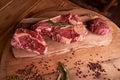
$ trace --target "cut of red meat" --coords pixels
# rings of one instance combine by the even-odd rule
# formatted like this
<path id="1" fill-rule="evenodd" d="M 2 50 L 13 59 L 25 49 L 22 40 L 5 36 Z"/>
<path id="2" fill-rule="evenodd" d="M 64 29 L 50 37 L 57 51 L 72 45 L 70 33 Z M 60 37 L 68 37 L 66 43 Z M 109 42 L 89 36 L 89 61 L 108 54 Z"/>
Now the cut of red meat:
<path id="1" fill-rule="evenodd" d="M 106 34 L 110 31 L 109 26 L 108 26 L 106 21 L 100 18 L 97 18 L 93 19 L 88 22 L 88 28 L 89 28 L 91 32 L 101 35 L 105 35 Z"/>
<path id="2" fill-rule="evenodd" d="M 60 15 L 56 17 L 49 19 L 52 20 L 54 22 L 61 23 L 65 23 L 73 25 L 80 24 L 82 24 L 81 20 L 79 16 L 74 14 L 69 14 L 65 15 Z"/>
<path id="3" fill-rule="evenodd" d="M 38 22 L 37 24 L 33 25 L 33 30 L 34 30 L 40 34 L 45 36 L 49 36 L 50 38 L 51 34 L 51 31 L 54 26 L 46 22 Z"/>
<path id="4" fill-rule="evenodd" d="M 12 40 L 11 41 L 11 45 L 15 47 L 16 48 L 18 48 L 23 49 L 28 51 L 33 52 L 40 54 L 42 54 L 46 53 L 47 49 L 47 47 L 46 43 L 40 34 L 37 33 L 33 31 L 25 29 L 19 28 L 18 28 L 14 34 Z"/>
<path id="5" fill-rule="evenodd" d="M 87 29 L 86 28 L 84 24 L 83 26 L 83 24 L 80 20 L 79 16 L 77 15 L 72 14 L 68 14 L 66 15 L 60 15 L 56 17 L 52 18 L 48 20 L 44 20 L 39 22 L 33 26 L 33 30 L 35 30 L 37 32 L 42 35 L 46 35 L 56 41 L 68 44 L 73 43 L 71 42 L 82 41 L 84 39 L 87 33 Z"/>
<path id="6" fill-rule="evenodd" d="M 52 38 L 53 40 L 64 43 L 69 44 L 73 42 L 79 41 L 83 41 L 81 40 L 85 39 L 86 33 L 87 35 L 87 29 L 86 31 L 85 26 L 81 25 L 77 25 L 75 26 L 71 25 L 70 27 L 65 27 L 58 29 L 58 28 L 53 31 L 52 34 L 53 32 Z"/>

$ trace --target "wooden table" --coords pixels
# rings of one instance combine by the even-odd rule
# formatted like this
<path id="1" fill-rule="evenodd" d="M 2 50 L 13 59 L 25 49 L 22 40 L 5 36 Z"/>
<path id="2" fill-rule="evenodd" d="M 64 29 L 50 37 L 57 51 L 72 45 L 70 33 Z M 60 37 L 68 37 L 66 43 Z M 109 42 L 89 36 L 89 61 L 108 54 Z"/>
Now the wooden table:
<path id="1" fill-rule="evenodd" d="M 58 62 L 60 62 L 64 63 L 67 69 L 69 70 L 70 74 L 70 80 L 120 80 L 120 58 L 120 48 L 119 50 L 120 44 L 120 29 L 111 21 L 109 21 L 110 26 L 111 24 L 112 30 L 113 39 L 111 43 L 112 44 L 110 44 L 106 46 L 95 47 L 87 48 L 87 49 L 85 48 L 70 52 L 60 55 L 55 55 L 51 57 L 35 58 L 26 58 L 18 59 L 14 58 L 13 54 L 12 53 L 10 43 L 10 38 L 9 40 L 5 47 L 4 51 L 3 49 L 3 54 L 0 67 L 1 70 L 0 71 L 1 72 L 0 76 L 1 80 L 4 80 L 6 76 L 18 74 L 16 71 L 24 69 L 27 65 L 35 65 L 36 67 L 37 68 L 33 70 L 38 70 L 38 71 L 42 78 L 42 80 L 56 80 L 56 79 L 59 74 L 58 70 L 57 72 Z M 106 19 L 105 17 L 97 13 L 81 8 L 74 8 L 76 7 L 66 10 L 68 11 L 61 9 L 63 10 L 53 9 L 49 9 L 45 11 L 44 12 L 44 13 L 39 12 L 33 15 L 32 17 L 50 17 L 55 16 L 59 14 L 69 13 L 70 12 L 78 14 L 88 13 L 92 13 L 100 16 L 101 17 Z M 99 73 L 97 74 L 96 74 L 94 70 L 90 70 L 89 67 L 90 63 L 88 62 L 94 63 L 98 63 L 103 67 L 101 67 L 103 71 L 99 71 L 99 70 L 96 72 L 100 72 L 100 75 L 98 77 L 95 75 L 99 75 Z"/>

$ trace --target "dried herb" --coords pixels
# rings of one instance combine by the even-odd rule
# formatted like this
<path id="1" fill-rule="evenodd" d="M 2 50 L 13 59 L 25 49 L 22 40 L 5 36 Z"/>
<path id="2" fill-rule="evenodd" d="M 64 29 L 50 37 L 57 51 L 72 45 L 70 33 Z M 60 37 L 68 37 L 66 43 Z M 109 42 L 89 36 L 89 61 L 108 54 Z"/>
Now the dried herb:
<path id="1" fill-rule="evenodd" d="M 65 76 L 65 80 L 69 80 L 69 71 L 66 69 L 64 64 L 60 62 L 59 61 L 60 68 L 61 66 L 63 73 L 64 71 Z"/>
<path id="2" fill-rule="evenodd" d="M 28 80 L 26 78 L 15 75 L 11 76 L 13 75 L 9 76 L 7 76 L 7 80 Z"/>
<path id="3" fill-rule="evenodd" d="M 18 69 L 16 72 L 17 74 L 23 76 L 28 80 L 28 79 L 31 80 L 42 80 L 42 76 L 41 76 L 39 71 L 36 66 L 32 63 L 32 64 L 24 66 L 26 67 L 22 69 Z"/>
<path id="4" fill-rule="evenodd" d="M 50 24 L 55 25 L 53 26 L 64 27 L 69 26 L 69 24 L 64 22 L 58 22 L 60 23 L 53 22 L 53 21 L 49 19 L 47 22 Z"/>
<path id="5" fill-rule="evenodd" d="M 30 64 L 25 66 L 24 68 L 20 69 L 17 70 L 15 75 L 11 75 L 6 77 L 6 80 L 43 80 L 39 70 L 35 64 L 33 63 Z"/>

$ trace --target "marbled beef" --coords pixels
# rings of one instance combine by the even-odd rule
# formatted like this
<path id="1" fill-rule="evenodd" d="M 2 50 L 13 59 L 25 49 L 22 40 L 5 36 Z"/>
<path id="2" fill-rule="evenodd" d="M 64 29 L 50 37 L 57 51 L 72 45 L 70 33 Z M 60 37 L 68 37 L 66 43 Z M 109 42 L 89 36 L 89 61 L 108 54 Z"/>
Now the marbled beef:
<path id="1" fill-rule="evenodd" d="M 81 40 L 85 39 L 86 33 L 87 35 L 87 30 L 85 26 L 81 21 L 78 15 L 70 14 L 66 14 L 68 15 L 60 15 L 56 17 L 46 20 L 41 21 L 36 24 L 33 26 L 33 30 L 34 30 L 40 34 L 42 35 L 46 35 L 52 39 L 53 40 L 64 43 L 69 44 L 73 42 L 79 41 L 83 41 Z"/>
<path id="2" fill-rule="evenodd" d="M 93 19 L 89 21 L 88 22 L 88 27 L 91 32 L 101 35 L 103 35 L 107 34 L 110 30 L 108 25 L 106 21 L 100 18 L 96 18 L 94 19 Z"/>
<path id="3" fill-rule="evenodd" d="M 47 49 L 46 43 L 40 34 L 37 33 L 33 31 L 25 29 L 19 28 L 15 31 L 15 32 L 11 41 L 11 45 L 16 48 L 23 49 L 28 51 L 33 52 L 40 54 L 42 54 L 46 53 Z"/>
<path id="4" fill-rule="evenodd" d="M 54 25 L 50 24 L 49 23 L 45 21 L 46 22 L 39 22 L 34 25 L 33 26 L 33 30 L 34 30 L 41 35 L 50 37 L 51 35 L 52 28 L 55 27 Z"/>

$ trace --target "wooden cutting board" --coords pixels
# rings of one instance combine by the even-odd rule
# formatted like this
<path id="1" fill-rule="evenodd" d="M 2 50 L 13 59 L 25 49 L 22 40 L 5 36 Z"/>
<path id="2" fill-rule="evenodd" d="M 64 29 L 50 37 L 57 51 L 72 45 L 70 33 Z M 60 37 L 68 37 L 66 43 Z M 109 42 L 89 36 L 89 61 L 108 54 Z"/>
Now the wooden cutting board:
<path id="1" fill-rule="evenodd" d="M 69 44 L 65 44 L 51 40 L 50 38 L 44 37 L 45 40 L 48 46 L 48 50 L 46 54 L 44 55 L 42 55 L 31 52 L 26 51 L 22 49 L 12 48 L 14 56 L 17 58 L 32 57 L 38 57 L 51 56 L 56 55 L 63 54 L 67 52 L 73 51 L 81 48 L 86 48 L 100 46 L 105 46 L 111 43 L 112 39 L 112 33 L 111 29 L 110 32 L 105 35 L 99 35 L 92 33 L 88 30 L 88 33 L 85 39 L 85 40 L 77 42 L 76 42 Z M 40 18 L 29 18 L 22 20 L 20 23 L 19 25 L 18 23 L 18 27 L 30 27 L 32 23 L 38 22 L 39 21 L 43 19 Z M 91 17 L 87 15 L 88 16 L 82 16 L 81 19 L 84 23 L 85 20 L 89 20 L 92 19 Z M 94 16 L 92 17 L 96 16 L 98 15 L 96 15 L 90 14 L 88 14 Z M 82 14 L 80 15 L 84 15 L 86 14 Z M 107 24 L 110 26 L 112 25 Z"/>
<path id="2" fill-rule="evenodd" d="M 91 13 L 99 16 L 104 19 L 108 20 L 108 24 L 110 25 L 111 29 L 112 36 L 112 40 L 110 44 L 109 45 L 101 46 L 97 46 L 86 48 L 81 48 L 77 50 L 63 54 L 59 55 L 54 55 L 50 57 L 45 56 L 41 58 L 40 57 L 24 58 L 18 58 L 16 59 L 13 55 L 13 51 L 12 53 L 10 42 L 6 45 L 4 50 L 3 53 L 1 64 L 2 64 L 0 69 L 1 69 L 2 80 L 4 80 L 6 76 L 15 75 L 19 75 L 16 71 L 24 69 L 25 67 L 30 65 L 33 64 L 37 67 L 36 68 L 41 76 L 42 78 L 42 80 L 56 80 L 57 77 L 59 73 L 57 72 L 58 62 L 63 62 L 66 66 L 70 73 L 70 80 L 108 80 L 120 80 L 120 75 L 118 70 L 116 69 L 119 68 L 120 68 L 120 48 L 119 50 L 120 44 L 120 38 L 119 40 L 120 34 L 120 29 L 111 21 L 107 19 L 103 16 L 89 10 L 88 10 L 81 8 L 77 8 L 79 9 L 75 9 L 68 11 L 48 11 L 42 14 L 39 13 L 33 16 L 33 17 L 40 18 L 48 18 L 56 16 L 60 14 L 74 13 L 78 14 Z M 97 78 L 93 75 L 93 71 L 89 70 L 89 69 L 87 66 L 89 62 L 97 62 L 99 61 L 102 66 L 106 71 L 107 72 L 101 73 L 101 74 L 99 78 Z M 82 71 L 81 75 L 77 73 L 80 71 Z M 86 77 L 83 76 L 86 75 L 90 75 Z M 59 51 L 58 53 L 55 54 L 59 54 Z M 25 77 L 27 77 L 26 75 Z"/>

